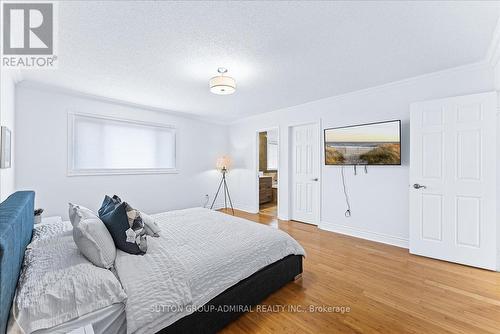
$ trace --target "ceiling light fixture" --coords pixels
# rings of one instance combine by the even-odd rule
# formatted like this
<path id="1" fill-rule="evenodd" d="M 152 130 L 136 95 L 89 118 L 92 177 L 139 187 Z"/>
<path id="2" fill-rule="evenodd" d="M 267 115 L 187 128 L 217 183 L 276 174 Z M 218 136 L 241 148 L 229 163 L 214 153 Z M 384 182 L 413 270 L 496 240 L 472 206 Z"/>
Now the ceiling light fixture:
<path id="1" fill-rule="evenodd" d="M 236 89 L 236 84 L 235 79 L 229 76 L 225 76 L 224 74 L 227 73 L 227 69 L 219 66 L 218 71 L 219 75 L 214 77 L 209 80 L 210 91 L 215 94 L 222 95 L 228 95 L 234 93 Z"/>

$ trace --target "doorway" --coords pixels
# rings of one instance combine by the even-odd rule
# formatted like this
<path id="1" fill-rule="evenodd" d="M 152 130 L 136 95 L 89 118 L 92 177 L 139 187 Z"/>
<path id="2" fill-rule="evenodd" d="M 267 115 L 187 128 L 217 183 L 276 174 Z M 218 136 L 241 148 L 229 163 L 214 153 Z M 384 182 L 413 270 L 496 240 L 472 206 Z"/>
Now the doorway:
<path id="1" fill-rule="evenodd" d="M 278 213 L 278 183 L 279 173 L 278 169 L 279 147 L 279 132 L 278 128 L 272 128 L 258 132 L 258 146 L 258 193 L 259 213 L 268 216 L 277 217 Z"/>

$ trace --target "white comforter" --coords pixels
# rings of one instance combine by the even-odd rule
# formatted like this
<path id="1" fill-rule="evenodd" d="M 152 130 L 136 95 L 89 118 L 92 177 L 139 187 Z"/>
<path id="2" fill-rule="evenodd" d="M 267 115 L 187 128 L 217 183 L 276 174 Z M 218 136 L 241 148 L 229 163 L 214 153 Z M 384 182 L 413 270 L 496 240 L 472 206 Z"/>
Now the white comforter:
<path id="1" fill-rule="evenodd" d="M 284 232 L 274 228 L 206 209 L 195 208 L 158 214 L 154 216 L 161 229 L 160 238 L 148 238 L 148 251 L 144 256 L 132 255 L 118 250 L 115 266 L 118 274 L 128 298 L 126 309 L 127 333 L 154 333 L 193 312 L 195 307 L 201 307 L 210 300 L 230 287 L 268 265 L 277 261 L 291 254 L 305 255 L 303 248 L 292 238 Z"/>
<path id="2" fill-rule="evenodd" d="M 95 266 L 80 253 L 72 238 L 72 225 L 68 222 L 59 222 L 51 224 L 40 224 L 35 226 L 32 242 L 28 246 L 25 253 L 23 268 L 20 275 L 12 311 L 14 316 L 10 324 L 9 332 L 19 332 L 30 333 L 38 330 L 50 328 L 117 303 L 122 303 L 126 301 L 126 295 L 118 280 L 111 271 Z"/>

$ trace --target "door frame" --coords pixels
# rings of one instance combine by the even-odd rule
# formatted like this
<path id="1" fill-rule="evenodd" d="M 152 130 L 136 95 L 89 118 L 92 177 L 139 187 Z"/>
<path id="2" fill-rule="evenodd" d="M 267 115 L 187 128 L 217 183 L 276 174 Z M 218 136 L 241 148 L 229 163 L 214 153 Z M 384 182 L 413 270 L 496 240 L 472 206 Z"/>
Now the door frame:
<path id="1" fill-rule="evenodd" d="M 288 157 L 287 161 L 288 163 L 287 170 L 288 174 L 287 183 L 289 191 L 288 192 L 288 216 L 289 220 L 293 220 L 293 207 L 294 203 L 293 198 L 293 177 L 292 144 L 293 137 L 291 134 L 294 127 L 306 125 L 314 125 L 318 134 L 317 148 L 319 161 L 318 164 L 318 186 L 316 191 L 318 200 L 317 217 L 316 221 L 312 225 L 320 226 L 321 225 L 322 189 L 322 165 L 324 160 L 323 153 L 323 144 L 321 119 L 316 120 L 292 123 L 287 125 L 288 145 Z"/>
<path id="2" fill-rule="evenodd" d="M 277 201 L 276 218 L 277 219 L 279 215 L 280 201 L 280 196 L 281 182 L 280 172 L 281 168 L 280 163 L 280 157 L 281 147 L 282 143 L 280 135 L 280 129 L 279 125 L 274 125 L 276 126 L 272 126 L 256 130 L 255 135 L 255 143 L 256 147 L 255 154 L 255 169 L 254 167 L 255 174 L 255 178 L 254 182 L 255 188 L 255 195 L 254 199 L 256 204 L 256 213 L 260 213 L 259 182 L 259 158 L 260 148 L 259 133 L 264 132 L 271 130 L 277 130 L 278 136 L 278 155 L 277 159 L 278 171 L 278 176 Z"/>

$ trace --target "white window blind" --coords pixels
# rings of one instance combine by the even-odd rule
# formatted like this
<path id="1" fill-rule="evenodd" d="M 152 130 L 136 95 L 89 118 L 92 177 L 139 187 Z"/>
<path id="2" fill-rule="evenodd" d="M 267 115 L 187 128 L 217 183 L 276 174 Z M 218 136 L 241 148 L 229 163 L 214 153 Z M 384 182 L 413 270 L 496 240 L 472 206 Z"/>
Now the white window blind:
<path id="1" fill-rule="evenodd" d="M 107 118 L 78 114 L 69 114 L 69 152 L 68 156 L 69 174 L 77 175 L 88 174 L 120 174 L 176 172 L 176 129 L 169 126 L 132 121 Z"/>

